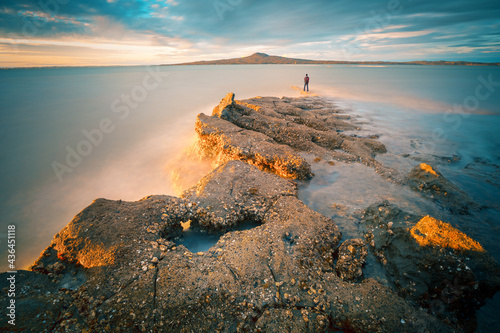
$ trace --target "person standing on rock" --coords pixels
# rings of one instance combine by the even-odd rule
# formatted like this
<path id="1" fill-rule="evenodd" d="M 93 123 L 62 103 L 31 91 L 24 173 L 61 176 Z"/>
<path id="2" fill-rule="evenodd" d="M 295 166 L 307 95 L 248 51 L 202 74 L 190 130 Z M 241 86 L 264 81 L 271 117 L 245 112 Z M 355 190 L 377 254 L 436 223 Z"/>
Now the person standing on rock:
<path id="1" fill-rule="evenodd" d="M 307 91 L 309 91 L 309 78 L 307 73 L 306 76 L 304 78 L 304 89 L 302 90 L 306 91 L 306 87 L 307 87 Z"/>

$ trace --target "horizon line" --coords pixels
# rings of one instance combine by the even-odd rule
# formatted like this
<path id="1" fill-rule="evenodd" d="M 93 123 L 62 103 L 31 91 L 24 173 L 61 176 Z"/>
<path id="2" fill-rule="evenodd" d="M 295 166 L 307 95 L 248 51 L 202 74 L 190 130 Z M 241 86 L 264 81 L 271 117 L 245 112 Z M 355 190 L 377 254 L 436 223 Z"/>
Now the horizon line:
<path id="1" fill-rule="evenodd" d="M 292 58 L 274 55 L 269 55 L 262 52 L 256 52 L 248 56 L 243 56 L 236 58 L 228 58 L 212 60 L 199 60 L 195 61 L 178 63 L 136 64 L 123 65 L 117 64 L 95 65 L 41 65 L 4 67 L 0 65 L 0 70 L 23 69 L 65 68 L 92 68 L 115 67 L 129 67 L 152 66 L 200 65 L 204 65 L 196 63 L 211 62 L 247 58 L 259 54 L 271 57 L 277 57 L 286 59 L 308 61 L 318 62 L 316 63 L 304 64 L 262 64 L 256 63 L 214 64 L 207 64 L 207 66 L 232 65 L 322 65 L 322 62 L 332 62 L 328 65 L 343 65 L 354 64 L 375 63 L 391 65 L 414 65 L 423 66 L 417 62 L 432 63 L 441 62 L 445 63 L 449 66 L 467 66 L 466 63 L 487 66 L 500 66 L 500 61 L 494 62 L 487 62 L 463 60 L 413 60 L 405 61 L 383 60 L 358 60 L 354 61 L 342 60 L 317 60 L 297 58 Z"/>

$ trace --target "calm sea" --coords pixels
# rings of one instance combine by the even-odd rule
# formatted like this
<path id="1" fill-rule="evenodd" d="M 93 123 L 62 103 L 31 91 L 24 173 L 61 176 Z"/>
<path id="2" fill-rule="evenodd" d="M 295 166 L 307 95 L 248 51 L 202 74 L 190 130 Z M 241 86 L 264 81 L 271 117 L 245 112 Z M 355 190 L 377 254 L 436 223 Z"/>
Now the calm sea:
<path id="1" fill-rule="evenodd" d="M 378 134 L 388 148 L 388 154 L 378 157 L 381 162 L 405 172 L 422 161 L 428 161 L 477 201 L 490 207 L 472 220 L 458 220 L 435 207 L 420 205 L 418 195 L 385 183 L 369 168 L 339 164 L 335 172 L 315 165 L 317 177 L 307 184 L 301 185 L 301 199 L 318 211 L 328 213 L 327 207 L 335 202 L 353 209 L 360 209 L 380 199 L 401 200 L 401 205 L 419 213 L 425 213 L 427 209 L 473 236 L 500 261 L 500 67 L 431 66 L 278 65 L 237 65 L 233 66 L 191 66 L 13 69 L 0 71 L 1 190 L 0 195 L 0 258 L 6 258 L 7 225 L 16 224 L 17 268 L 26 268 L 50 242 L 53 236 L 80 211 L 97 198 L 136 200 L 151 194 L 176 194 L 171 174 L 181 151 L 193 141 L 195 116 L 200 112 L 209 113 L 226 93 L 233 91 L 238 99 L 260 96 L 298 96 L 303 77 L 309 73 L 311 91 L 331 98 L 350 113 L 363 128 L 363 133 Z M 350 236 L 349 226 L 340 226 L 346 236 Z M 1 260 L 1 271 L 7 270 L 7 260 Z"/>

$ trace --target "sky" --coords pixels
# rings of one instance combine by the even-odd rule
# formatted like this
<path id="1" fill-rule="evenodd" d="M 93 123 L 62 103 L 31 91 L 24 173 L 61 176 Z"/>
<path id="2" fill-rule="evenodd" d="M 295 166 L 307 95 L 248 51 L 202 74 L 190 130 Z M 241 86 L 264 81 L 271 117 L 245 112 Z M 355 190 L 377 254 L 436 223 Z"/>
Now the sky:
<path id="1" fill-rule="evenodd" d="M 0 67 L 134 65 L 167 64 L 191 61 L 242 57 L 258 52 L 288 57 L 321 60 L 367 61 L 397 61 L 432 60 L 500 62 L 500 2 L 496 0 L 370 0 L 178 0 L 146 1 L 138 0 L 0 0 Z"/>

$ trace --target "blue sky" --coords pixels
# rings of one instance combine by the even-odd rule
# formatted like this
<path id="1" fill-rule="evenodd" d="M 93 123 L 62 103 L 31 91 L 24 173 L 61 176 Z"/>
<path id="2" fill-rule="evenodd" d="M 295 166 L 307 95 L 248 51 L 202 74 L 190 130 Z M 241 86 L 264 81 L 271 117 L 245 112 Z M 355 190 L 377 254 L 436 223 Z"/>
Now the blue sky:
<path id="1" fill-rule="evenodd" d="M 0 67 L 63 65 L 126 65 L 171 63 L 245 56 L 258 52 L 291 57 L 323 60 L 372 60 L 395 61 L 428 60 L 458 60 L 492 62 L 500 62 L 500 2 L 487 0 L 466 1 L 404 0 L 365 1 L 353 0 L 282 0 L 173 0 L 151 1 L 116 0 L 3 0 L 0 4 Z"/>

